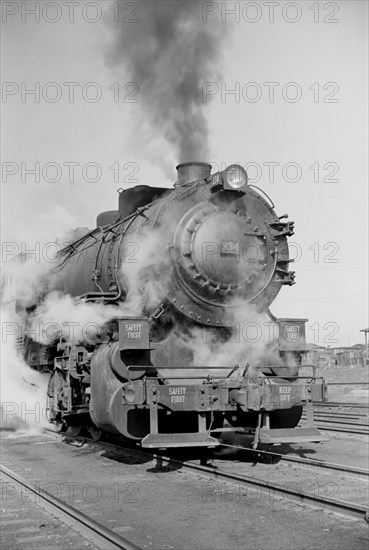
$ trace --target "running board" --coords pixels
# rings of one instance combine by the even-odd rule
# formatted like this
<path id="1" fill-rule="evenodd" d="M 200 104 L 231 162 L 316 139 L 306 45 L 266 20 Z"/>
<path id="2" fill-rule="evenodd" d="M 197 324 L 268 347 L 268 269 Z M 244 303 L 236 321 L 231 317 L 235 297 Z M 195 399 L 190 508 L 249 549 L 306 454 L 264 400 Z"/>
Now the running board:
<path id="1" fill-rule="evenodd" d="M 327 441 L 330 439 L 321 433 L 317 428 L 308 428 L 296 428 L 274 429 L 260 429 L 260 437 L 259 441 L 266 444 L 281 443 L 306 442 L 314 442 Z"/>
<path id="2" fill-rule="evenodd" d="M 183 433 L 167 434 L 161 433 L 163 434 L 148 434 L 141 442 L 141 446 L 144 448 L 160 448 L 183 447 L 212 447 L 219 446 L 219 440 L 207 435 L 207 433 Z"/>

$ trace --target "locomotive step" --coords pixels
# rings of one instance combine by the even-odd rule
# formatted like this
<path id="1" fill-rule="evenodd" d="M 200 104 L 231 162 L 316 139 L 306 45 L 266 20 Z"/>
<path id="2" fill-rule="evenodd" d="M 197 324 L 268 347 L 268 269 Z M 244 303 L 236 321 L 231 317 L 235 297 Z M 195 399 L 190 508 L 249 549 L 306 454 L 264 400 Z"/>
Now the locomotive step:
<path id="1" fill-rule="evenodd" d="M 311 442 L 329 441 L 329 438 L 321 433 L 317 428 L 312 427 L 296 428 L 274 429 L 260 429 L 260 442 L 270 444 L 268 443 Z"/>
<path id="2" fill-rule="evenodd" d="M 220 445 L 218 439 L 208 436 L 207 433 L 177 433 L 173 434 L 167 433 L 163 434 L 149 434 L 141 442 L 142 447 L 147 448 L 160 448 L 183 447 L 212 447 Z"/>

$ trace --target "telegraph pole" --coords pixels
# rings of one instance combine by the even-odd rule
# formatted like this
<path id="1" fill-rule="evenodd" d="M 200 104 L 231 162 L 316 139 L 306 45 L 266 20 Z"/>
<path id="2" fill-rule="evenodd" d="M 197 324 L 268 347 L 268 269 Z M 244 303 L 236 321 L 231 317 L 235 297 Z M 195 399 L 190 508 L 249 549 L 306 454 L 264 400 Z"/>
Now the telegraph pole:
<path id="1" fill-rule="evenodd" d="M 366 364 L 369 364 L 369 351 L 368 340 L 369 328 L 364 329 L 360 330 L 360 332 L 364 332 L 365 342 L 365 350 Z"/>

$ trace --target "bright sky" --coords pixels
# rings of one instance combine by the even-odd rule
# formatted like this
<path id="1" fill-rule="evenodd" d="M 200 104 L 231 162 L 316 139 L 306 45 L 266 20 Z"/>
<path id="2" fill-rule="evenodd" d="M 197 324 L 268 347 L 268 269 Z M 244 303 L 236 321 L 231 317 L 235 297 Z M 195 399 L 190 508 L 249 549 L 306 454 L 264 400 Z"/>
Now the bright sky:
<path id="1" fill-rule="evenodd" d="M 225 165 L 235 162 L 248 165 L 249 177 L 273 199 L 278 216 L 287 212 L 296 225 L 291 252 L 300 259 L 292 267 L 296 272 L 296 286 L 283 288 L 271 310 L 279 317 L 305 317 L 309 319 L 307 335 L 308 341 L 333 346 L 364 342 L 359 330 L 368 326 L 367 266 L 368 246 L 367 184 L 368 2 L 351 0 L 342 2 L 219 2 L 219 13 L 229 34 L 223 43 L 219 69 L 223 78 L 206 86 L 213 99 L 207 106 L 212 158 L 203 160 Z M 98 212 L 117 208 L 117 188 L 141 184 L 170 186 L 171 180 L 155 158 L 159 155 L 173 166 L 173 182 L 176 161 L 169 147 L 140 144 L 141 128 L 135 124 L 135 113 L 141 108 L 139 103 L 124 102 L 122 98 L 140 98 L 134 86 L 123 88 L 130 80 L 129 74 L 106 65 L 105 54 L 112 37 L 112 29 L 117 3 L 112 0 L 97 2 L 28 2 L 2 2 L 2 200 L 2 241 L 14 242 L 19 251 L 25 242 L 31 248 L 36 241 L 47 242 L 72 226 L 93 226 Z M 134 2 L 121 2 L 120 18 L 126 18 L 125 25 L 140 25 Z M 36 162 L 40 167 L 40 182 L 35 182 L 35 175 L 24 171 L 33 168 Z M 26 91 L 40 86 L 39 102 Z M 216 18 L 206 10 L 204 25 L 211 25 Z M 101 168 L 101 179 L 95 183 L 96 165 Z M 101 99 L 95 102 L 96 93 L 101 93 Z"/>

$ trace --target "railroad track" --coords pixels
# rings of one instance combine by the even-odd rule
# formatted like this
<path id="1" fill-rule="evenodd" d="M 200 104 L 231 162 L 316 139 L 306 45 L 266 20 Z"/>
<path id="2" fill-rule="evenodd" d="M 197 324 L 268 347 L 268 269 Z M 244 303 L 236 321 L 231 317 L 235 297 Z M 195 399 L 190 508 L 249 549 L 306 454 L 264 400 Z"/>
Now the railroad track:
<path id="1" fill-rule="evenodd" d="M 368 405 L 364 403 L 346 402 L 333 402 L 327 401 L 325 402 L 314 402 L 314 408 L 336 408 L 344 410 L 346 409 L 359 410 L 366 411 L 366 414 L 368 414 L 369 409 Z"/>
<path id="2" fill-rule="evenodd" d="M 369 426 L 366 424 L 362 424 L 346 422 L 341 422 L 338 420 L 330 418 L 324 418 L 314 415 L 314 420 L 317 428 L 322 430 L 331 431 L 342 433 L 354 434 L 361 435 L 369 435 Z M 305 419 L 304 414 L 301 419 L 303 422 Z"/>
<path id="3" fill-rule="evenodd" d="M 302 458 L 283 454 L 270 451 L 256 450 L 244 447 L 222 443 L 221 446 L 236 449 L 244 452 L 248 452 L 254 454 L 256 462 L 262 457 L 274 459 L 278 459 L 284 462 L 294 463 L 303 466 L 340 473 L 344 473 L 351 476 L 369 480 L 369 470 L 339 464 L 335 463 L 325 462 L 315 459 Z"/>
<path id="4" fill-rule="evenodd" d="M 347 403 L 341 403 L 333 402 L 331 403 L 314 403 L 314 419 L 318 428 L 329 431 L 334 431 L 338 432 L 365 435 L 369 435 L 369 407 L 363 404 Z M 304 409 L 301 420 L 307 419 Z"/>
<path id="5" fill-rule="evenodd" d="M 139 550 L 141 549 L 132 543 L 81 512 L 77 509 L 62 501 L 46 490 L 38 488 L 22 478 L 5 466 L 0 465 L 0 471 L 5 482 L 16 483 L 28 492 L 37 495 L 37 504 L 71 527 L 83 537 L 90 541 L 96 546 L 105 550 L 115 550 L 119 549 L 128 550 Z"/>
<path id="6" fill-rule="evenodd" d="M 166 467 L 173 468 L 178 466 L 182 469 L 199 472 L 217 480 L 237 483 L 238 486 L 242 486 L 266 493 L 270 502 L 279 497 L 288 498 L 294 501 L 352 517 L 356 519 L 364 519 L 368 513 L 366 506 L 327 497 L 323 497 L 292 488 L 293 483 L 288 486 L 278 483 L 259 479 L 253 476 L 232 473 L 192 460 L 183 460 L 170 454 L 128 447 L 124 444 L 120 444 L 94 440 L 85 436 L 75 436 L 64 433 L 61 435 L 68 440 L 75 440 L 98 447 L 119 452 L 127 452 L 139 457 L 156 459 L 160 468 L 166 463 Z M 347 467 L 336 464 L 324 463 L 324 466 L 312 460 L 293 457 L 286 457 L 277 453 L 258 451 L 242 447 L 232 446 L 242 451 L 250 451 L 257 455 L 266 454 L 277 456 L 284 460 L 314 467 L 319 467 L 368 479 L 368 472 L 358 468 Z"/>

